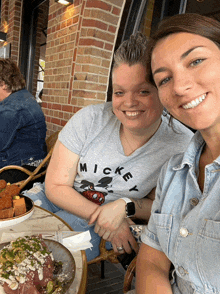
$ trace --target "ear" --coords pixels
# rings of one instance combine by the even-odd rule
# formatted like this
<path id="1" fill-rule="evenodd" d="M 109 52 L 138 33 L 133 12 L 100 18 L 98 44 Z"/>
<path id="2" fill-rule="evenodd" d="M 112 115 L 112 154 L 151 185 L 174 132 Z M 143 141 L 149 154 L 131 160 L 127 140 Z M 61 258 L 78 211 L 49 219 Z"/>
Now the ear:
<path id="1" fill-rule="evenodd" d="M 7 91 L 8 89 L 8 88 L 5 83 L 6 82 L 2 82 L 1 85 L 2 89 Z"/>

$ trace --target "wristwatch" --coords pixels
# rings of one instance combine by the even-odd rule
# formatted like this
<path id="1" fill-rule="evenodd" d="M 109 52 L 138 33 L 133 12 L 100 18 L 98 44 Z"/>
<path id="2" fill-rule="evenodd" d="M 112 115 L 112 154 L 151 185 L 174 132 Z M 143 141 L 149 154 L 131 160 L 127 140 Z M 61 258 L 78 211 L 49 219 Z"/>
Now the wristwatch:
<path id="1" fill-rule="evenodd" d="M 123 199 L 125 202 L 126 203 L 125 208 L 126 215 L 127 219 L 129 217 L 133 217 L 135 214 L 135 203 L 131 200 L 128 198 L 124 197 L 119 199 Z"/>

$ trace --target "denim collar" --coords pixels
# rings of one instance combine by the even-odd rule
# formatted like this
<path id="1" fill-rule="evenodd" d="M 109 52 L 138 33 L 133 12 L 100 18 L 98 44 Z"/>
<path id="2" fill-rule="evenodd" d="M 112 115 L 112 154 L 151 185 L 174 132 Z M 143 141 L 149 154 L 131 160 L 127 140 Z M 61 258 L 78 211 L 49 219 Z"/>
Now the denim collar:
<path id="1" fill-rule="evenodd" d="M 184 168 L 184 166 L 188 165 L 189 168 L 195 165 L 195 159 L 198 154 L 202 152 L 201 151 L 205 144 L 205 142 L 200 132 L 198 131 L 197 131 L 191 140 L 186 151 L 184 152 L 183 157 L 181 163 L 174 167 L 173 168 L 174 171 L 180 170 Z M 219 167 L 220 165 L 220 156 L 218 156 L 214 161 Z"/>
<path id="2" fill-rule="evenodd" d="M 205 142 L 200 132 L 198 131 L 197 131 L 191 140 L 186 151 L 184 152 L 183 157 L 181 163 L 174 167 L 173 168 L 175 171 L 183 169 L 186 165 L 190 168 L 191 167 L 194 165 L 195 165 L 195 158 L 198 153 L 200 153 L 200 151 L 203 147 L 205 143 Z"/>

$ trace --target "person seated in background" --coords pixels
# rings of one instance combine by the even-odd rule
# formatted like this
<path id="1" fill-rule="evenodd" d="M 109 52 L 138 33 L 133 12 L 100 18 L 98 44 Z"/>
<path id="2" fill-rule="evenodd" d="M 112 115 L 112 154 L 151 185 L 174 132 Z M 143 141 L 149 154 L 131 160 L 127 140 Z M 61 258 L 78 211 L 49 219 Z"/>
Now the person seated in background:
<path id="1" fill-rule="evenodd" d="M 206 294 L 220 293 L 220 196 L 219 192 L 220 182 L 220 31 L 220 22 L 211 18 L 193 13 L 176 15 L 163 21 L 149 43 L 149 60 L 151 60 L 151 69 L 148 76 L 153 78 L 158 90 L 160 101 L 173 117 L 197 131 L 185 152 L 174 156 L 163 166 L 157 184 L 155 201 L 153 202 L 150 220 L 141 237 L 142 243 L 137 257 L 136 278 L 136 293 L 143 294 L 149 293 L 166 294 L 171 293 L 180 294 L 191 294 L 195 293 Z M 175 268 L 169 276 L 171 265 Z"/>
<path id="2" fill-rule="evenodd" d="M 88 261 L 99 255 L 100 236 L 110 242 L 116 253 L 131 253 L 132 249 L 137 252 L 139 248 L 131 232 L 129 226 L 134 223 L 129 217 L 139 218 L 147 221 L 150 216 L 151 207 L 154 196 L 154 190 L 161 167 L 171 156 L 184 150 L 192 137 L 193 133 L 179 122 L 173 119 L 171 128 L 168 116 L 163 116 L 163 107 L 159 101 L 156 87 L 146 80 L 146 59 L 145 54 L 147 47 L 147 38 L 138 32 L 120 45 L 114 56 L 114 64 L 112 72 L 112 82 L 113 90 L 112 101 L 100 104 L 87 106 L 76 113 L 63 128 L 55 145 L 54 151 L 46 173 L 45 185 L 46 197 L 44 191 L 43 186 L 39 186 L 42 190 L 36 193 L 29 190 L 26 194 L 40 205 L 56 214 L 64 220 L 76 231 L 90 231 L 92 239 L 93 248 L 86 251 Z M 108 249 L 111 244 L 107 242 Z"/>
<path id="3" fill-rule="evenodd" d="M 46 125 L 44 115 L 40 107 L 32 95 L 25 88 L 25 81 L 18 67 L 11 59 L 7 58 L 8 59 L 0 59 L 0 168 L 10 165 L 24 166 L 29 169 L 36 167 L 40 163 L 47 153 L 45 140 L 46 136 Z M 0 179 L 4 179 L 8 182 L 12 183 L 22 180 L 27 177 L 22 172 L 14 170 L 4 171 L 0 174 Z"/>

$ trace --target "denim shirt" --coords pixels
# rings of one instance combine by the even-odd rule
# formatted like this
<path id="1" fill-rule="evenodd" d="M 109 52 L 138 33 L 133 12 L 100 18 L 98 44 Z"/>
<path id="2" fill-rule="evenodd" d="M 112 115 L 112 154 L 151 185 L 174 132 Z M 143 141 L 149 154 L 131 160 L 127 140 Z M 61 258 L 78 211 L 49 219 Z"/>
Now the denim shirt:
<path id="1" fill-rule="evenodd" d="M 25 89 L 13 93 L 0 102 L 0 168 L 9 165 L 24 165 L 43 158 L 46 156 L 46 146 L 45 142 L 46 132 L 46 125 L 44 115 L 40 107 L 32 95 Z"/>
<path id="2" fill-rule="evenodd" d="M 152 213 L 147 227 L 144 231 L 141 237 L 143 242 L 156 249 L 164 252 L 175 267 L 176 275 L 176 281 L 173 287 L 173 293 L 177 293 L 188 294 L 192 293 L 209 294 L 220 293 L 220 156 L 212 163 L 205 166 L 205 178 L 203 194 L 200 189 L 197 180 L 199 160 L 201 153 L 205 143 L 200 133 L 198 131 L 191 141 L 186 152 L 172 157 L 163 167 L 158 181 L 155 200 L 152 207 Z"/>

